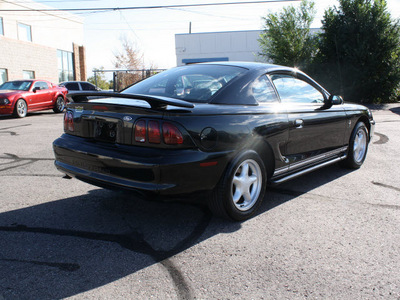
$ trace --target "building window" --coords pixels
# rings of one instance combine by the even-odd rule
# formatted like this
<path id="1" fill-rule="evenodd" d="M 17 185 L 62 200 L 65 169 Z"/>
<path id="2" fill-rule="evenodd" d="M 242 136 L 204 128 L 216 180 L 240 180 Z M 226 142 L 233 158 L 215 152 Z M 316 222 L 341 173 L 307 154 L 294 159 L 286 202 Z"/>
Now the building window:
<path id="1" fill-rule="evenodd" d="M 3 20 L 2 16 L 1 18 L 0 16 L 0 35 L 4 35 Z"/>
<path id="2" fill-rule="evenodd" d="M 0 84 L 2 84 L 7 81 L 8 81 L 8 77 L 7 70 L 5 69 L 0 69 Z"/>
<path id="3" fill-rule="evenodd" d="M 74 53 L 65 51 L 59 50 L 57 52 L 58 64 L 59 82 L 70 81 L 74 80 L 74 71 L 73 54 Z"/>
<path id="4" fill-rule="evenodd" d="M 31 25 L 25 25 L 27 24 L 18 23 L 18 36 L 19 40 L 28 41 L 32 41 Z"/>
<path id="5" fill-rule="evenodd" d="M 23 79 L 33 79 L 35 78 L 35 74 L 34 71 L 24 70 L 23 73 Z"/>

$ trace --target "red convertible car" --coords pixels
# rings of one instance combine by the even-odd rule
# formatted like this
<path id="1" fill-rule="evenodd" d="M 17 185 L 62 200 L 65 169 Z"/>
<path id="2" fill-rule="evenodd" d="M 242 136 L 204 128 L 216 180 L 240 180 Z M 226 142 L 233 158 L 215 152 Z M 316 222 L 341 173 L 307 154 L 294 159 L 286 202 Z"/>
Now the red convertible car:
<path id="1" fill-rule="evenodd" d="M 28 112 L 51 109 L 53 109 L 57 114 L 63 111 L 65 107 L 66 95 L 68 91 L 65 87 L 61 87 L 44 80 L 18 80 L 14 81 L 9 81 L 0 85 L 0 115 L 12 114 L 17 117 L 22 118 L 26 116 Z"/>

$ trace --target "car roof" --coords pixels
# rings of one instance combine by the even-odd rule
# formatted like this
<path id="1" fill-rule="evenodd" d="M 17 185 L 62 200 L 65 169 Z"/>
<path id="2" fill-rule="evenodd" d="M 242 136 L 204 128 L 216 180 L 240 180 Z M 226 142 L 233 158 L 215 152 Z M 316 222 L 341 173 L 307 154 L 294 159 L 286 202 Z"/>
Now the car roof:
<path id="1" fill-rule="evenodd" d="M 65 82 L 61 82 L 60 84 L 71 83 L 87 83 L 92 84 L 90 82 L 84 81 L 63 81 Z"/>
<path id="2" fill-rule="evenodd" d="M 268 71 L 266 72 L 279 71 L 292 71 L 290 72 L 296 71 L 300 71 L 294 68 L 278 65 L 266 63 L 256 62 L 231 61 L 221 61 L 219 62 L 208 62 L 196 64 L 192 64 L 195 65 L 222 65 L 238 67 L 245 68 L 251 70 L 258 70 L 262 69 Z M 191 65 L 186 65 L 189 66 Z"/>

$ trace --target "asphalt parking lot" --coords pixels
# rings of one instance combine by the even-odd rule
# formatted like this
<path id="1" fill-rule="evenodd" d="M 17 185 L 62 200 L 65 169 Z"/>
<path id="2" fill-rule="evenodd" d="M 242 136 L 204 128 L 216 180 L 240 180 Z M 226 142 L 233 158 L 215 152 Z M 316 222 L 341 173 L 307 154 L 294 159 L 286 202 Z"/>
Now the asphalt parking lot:
<path id="1" fill-rule="evenodd" d="M 215 218 L 204 207 L 190 204 L 145 201 L 131 194 L 101 189 L 73 179 L 66 179 L 55 169 L 51 142 L 63 132 L 62 116 L 51 111 L 32 114 L 23 119 L 0 117 L 0 299 L 57 299 L 61 298 L 86 299 L 400 299 L 400 104 L 372 110 L 377 123 L 375 136 L 371 142 L 366 162 L 360 170 L 350 171 L 334 165 L 268 190 L 260 214 L 243 223 L 234 223 Z"/>

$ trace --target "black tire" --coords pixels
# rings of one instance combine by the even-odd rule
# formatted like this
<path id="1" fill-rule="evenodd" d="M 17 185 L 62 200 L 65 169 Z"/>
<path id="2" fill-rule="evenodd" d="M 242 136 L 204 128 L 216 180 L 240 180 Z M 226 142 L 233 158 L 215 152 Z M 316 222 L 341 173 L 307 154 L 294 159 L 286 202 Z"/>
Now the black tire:
<path id="1" fill-rule="evenodd" d="M 60 113 L 64 111 L 65 107 L 65 101 L 63 97 L 59 96 L 58 96 L 55 103 L 53 110 L 56 113 Z"/>
<path id="2" fill-rule="evenodd" d="M 27 105 L 24 99 L 18 99 L 15 105 L 13 114 L 15 117 L 22 118 L 26 117 L 28 108 L 27 109 Z"/>
<path id="3" fill-rule="evenodd" d="M 242 221 L 248 219 L 253 216 L 260 206 L 264 197 L 266 185 L 266 170 L 263 162 L 259 156 L 255 151 L 249 150 L 239 154 L 228 166 L 222 178 L 209 199 L 209 208 L 215 215 L 237 221 Z"/>
<path id="4" fill-rule="evenodd" d="M 369 141 L 369 136 L 367 128 L 363 122 L 358 122 L 355 127 L 353 131 L 349 143 L 348 157 L 342 162 L 342 166 L 352 169 L 357 169 L 361 167 L 366 157 Z"/>

